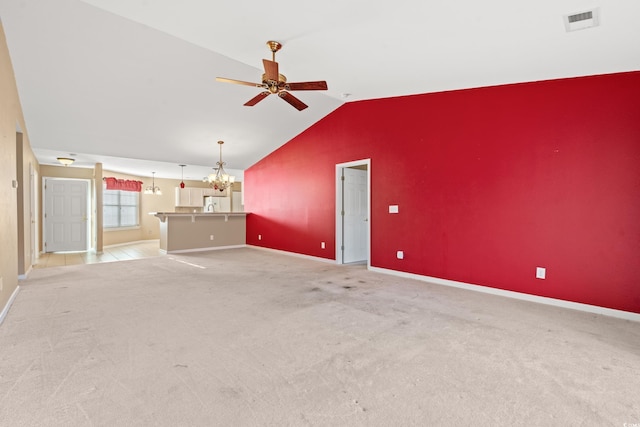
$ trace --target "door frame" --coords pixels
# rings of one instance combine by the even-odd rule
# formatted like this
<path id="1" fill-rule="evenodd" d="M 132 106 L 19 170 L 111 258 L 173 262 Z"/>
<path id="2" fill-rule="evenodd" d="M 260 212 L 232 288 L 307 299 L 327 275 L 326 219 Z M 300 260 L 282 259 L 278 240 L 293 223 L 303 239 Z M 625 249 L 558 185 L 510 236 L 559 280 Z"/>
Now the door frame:
<path id="1" fill-rule="evenodd" d="M 30 209 L 30 220 L 31 246 L 30 261 L 32 266 L 35 264 L 39 256 L 39 252 L 38 247 L 39 243 L 38 234 L 38 230 L 39 224 L 37 212 L 38 211 L 36 202 L 38 189 L 37 180 L 37 172 L 32 162 L 29 162 L 29 177 L 30 199 L 29 203 Z"/>
<path id="2" fill-rule="evenodd" d="M 46 230 L 47 222 L 45 216 L 47 207 L 46 204 L 47 191 L 46 186 L 47 180 L 82 181 L 87 182 L 87 203 L 86 210 L 87 214 L 86 227 L 87 227 L 86 234 L 86 249 L 82 252 L 87 252 L 93 249 L 92 246 L 92 238 L 91 240 L 92 233 L 91 224 L 93 223 L 92 210 L 92 180 L 90 179 L 43 176 L 41 181 L 42 185 L 42 214 L 41 218 L 42 222 L 42 253 L 46 253 L 47 251 L 45 246 L 47 241 L 46 237 L 47 229 Z"/>
<path id="3" fill-rule="evenodd" d="M 336 164 L 336 170 L 335 181 L 336 185 L 335 222 L 335 258 L 337 264 L 344 264 L 343 259 L 343 244 L 344 236 L 342 212 L 343 202 L 342 169 L 357 166 L 366 166 L 367 174 L 367 209 L 368 221 L 366 230 L 367 264 L 367 268 L 371 267 L 371 185 L 371 158 Z"/>

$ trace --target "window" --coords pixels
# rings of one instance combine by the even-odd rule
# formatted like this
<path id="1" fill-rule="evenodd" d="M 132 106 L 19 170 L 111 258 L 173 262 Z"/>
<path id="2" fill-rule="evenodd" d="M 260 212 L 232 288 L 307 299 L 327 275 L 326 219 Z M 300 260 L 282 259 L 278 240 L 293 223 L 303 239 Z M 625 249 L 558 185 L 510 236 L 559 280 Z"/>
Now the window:
<path id="1" fill-rule="evenodd" d="M 134 227 L 139 226 L 139 192 L 116 190 L 104 190 L 103 191 L 103 228 Z"/>

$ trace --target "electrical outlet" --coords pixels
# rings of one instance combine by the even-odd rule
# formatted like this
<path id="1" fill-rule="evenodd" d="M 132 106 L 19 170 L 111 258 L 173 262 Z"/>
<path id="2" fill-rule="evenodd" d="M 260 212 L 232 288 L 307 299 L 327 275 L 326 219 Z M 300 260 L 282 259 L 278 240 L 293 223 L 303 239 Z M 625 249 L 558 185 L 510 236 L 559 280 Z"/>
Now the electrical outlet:
<path id="1" fill-rule="evenodd" d="M 324 249 L 325 249 L 325 242 L 321 242 L 321 248 Z"/>
<path id="2" fill-rule="evenodd" d="M 3 291 L 3 279 L 4 278 L 0 277 L 0 292 Z"/>
<path id="3" fill-rule="evenodd" d="M 258 236 L 258 240 L 261 240 L 262 237 L 260 233 Z"/>
<path id="4" fill-rule="evenodd" d="M 536 278 L 539 279 L 545 279 L 546 277 L 546 268 L 540 267 L 536 267 Z"/>
<path id="5" fill-rule="evenodd" d="M 212 235 L 214 234 L 210 235 L 210 240 L 213 241 L 214 239 L 214 235 Z"/>
<path id="6" fill-rule="evenodd" d="M 404 254 L 403 251 L 397 251 L 397 259 L 402 259 L 404 258 Z"/>

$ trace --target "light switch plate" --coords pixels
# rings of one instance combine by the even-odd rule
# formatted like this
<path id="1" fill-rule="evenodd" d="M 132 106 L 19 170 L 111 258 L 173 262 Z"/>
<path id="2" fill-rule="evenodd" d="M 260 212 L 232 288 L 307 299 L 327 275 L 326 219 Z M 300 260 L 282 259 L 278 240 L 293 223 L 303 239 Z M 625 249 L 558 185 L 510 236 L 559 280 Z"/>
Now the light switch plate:
<path id="1" fill-rule="evenodd" d="M 399 209 L 398 205 L 389 205 L 389 213 L 399 213 Z"/>
<path id="2" fill-rule="evenodd" d="M 537 267 L 536 270 L 536 278 L 539 279 L 545 279 L 546 277 L 546 268 L 541 267 Z"/>

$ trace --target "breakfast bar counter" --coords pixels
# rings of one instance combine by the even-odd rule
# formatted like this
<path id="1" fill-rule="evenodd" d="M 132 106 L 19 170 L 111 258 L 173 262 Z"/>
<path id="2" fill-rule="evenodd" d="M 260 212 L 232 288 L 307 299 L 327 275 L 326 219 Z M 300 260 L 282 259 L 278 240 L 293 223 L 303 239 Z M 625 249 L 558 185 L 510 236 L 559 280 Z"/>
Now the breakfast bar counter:
<path id="1" fill-rule="evenodd" d="M 160 222 L 160 250 L 166 253 L 172 253 L 198 251 L 246 246 L 246 212 L 201 212 L 187 213 L 165 212 L 153 212 L 149 214 L 156 216 Z"/>

